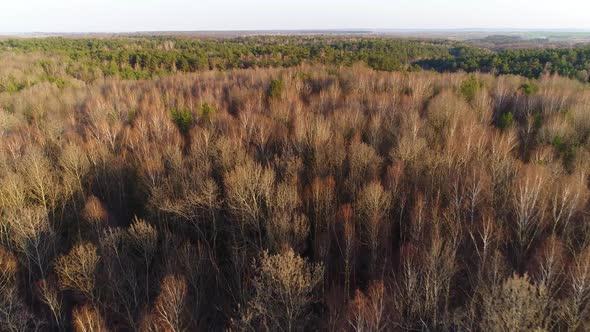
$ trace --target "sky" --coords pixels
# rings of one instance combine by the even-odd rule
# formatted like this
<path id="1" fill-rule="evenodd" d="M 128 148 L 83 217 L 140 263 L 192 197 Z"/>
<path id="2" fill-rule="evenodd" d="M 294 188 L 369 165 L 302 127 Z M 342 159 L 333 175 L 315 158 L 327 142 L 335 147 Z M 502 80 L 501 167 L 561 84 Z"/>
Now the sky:
<path id="1" fill-rule="evenodd" d="M 470 28 L 550 29 L 590 29 L 590 0 L 356 0 L 297 0 L 146 0 L 0 0 L 0 32 L 120 32 L 143 31 L 240 30 L 351 29 L 447 29 Z"/>

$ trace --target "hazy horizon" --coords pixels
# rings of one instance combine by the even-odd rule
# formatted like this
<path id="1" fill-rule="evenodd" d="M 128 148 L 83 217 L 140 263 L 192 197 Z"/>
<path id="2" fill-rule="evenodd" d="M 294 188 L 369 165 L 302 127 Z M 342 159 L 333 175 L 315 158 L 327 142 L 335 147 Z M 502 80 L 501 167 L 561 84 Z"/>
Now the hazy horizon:
<path id="1" fill-rule="evenodd" d="M 558 7 L 553 1 L 545 0 L 535 1 L 531 0 L 515 1 L 508 0 L 486 1 L 452 0 L 447 1 L 435 0 L 412 1 L 408 0 L 368 0 L 361 3 L 349 0 L 339 1 L 331 0 L 320 2 L 308 0 L 275 2 L 259 0 L 245 2 L 233 0 L 202 3 L 186 0 L 106 0 L 102 1 L 92 0 L 81 1 L 65 0 L 44 1 L 40 0 L 26 0 L 18 2 L 12 1 L 0 6 L 0 33 L 101 33 L 168 31 L 223 31 L 356 30 L 483 30 L 519 31 L 523 30 L 546 31 L 590 31 L 590 23 L 585 16 L 590 10 L 590 3 L 579 0 L 563 0 Z"/>
<path id="2" fill-rule="evenodd" d="M 332 32 L 336 33 L 340 32 L 363 33 L 397 33 L 442 32 L 473 32 L 496 33 L 546 32 L 581 33 L 590 33 L 590 28 L 521 28 L 497 27 L 487 28 L 483 27 L 477 28 L 466 27 L 452 28 L 358 28 L 351 27 L 347 28 L 331 28 L 327 29 L 317 28 L 268 29 L 213 29 L 177 30 L 172 29 L 150 30 L 132 30 L 108 31 L 109 30 L 84 31 L 0 31 L 0 34 L 10 35 L 15 34 L 112 34 L 143 33 L 192 33 L 241 32 L 300 32 L 304 33 L 327 32 Z"/>

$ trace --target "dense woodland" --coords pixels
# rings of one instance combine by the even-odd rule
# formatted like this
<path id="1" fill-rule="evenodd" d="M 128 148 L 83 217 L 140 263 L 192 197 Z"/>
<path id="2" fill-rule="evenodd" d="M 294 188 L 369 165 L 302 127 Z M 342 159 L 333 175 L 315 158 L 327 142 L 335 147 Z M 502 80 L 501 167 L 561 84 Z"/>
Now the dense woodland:
<path id="1" fill-rule="evenodd" d="M 421 67 L 434 69 L 443 72 L 447 71 L 488 72 L 499 74 L 508 74 L 519 75 L 531 78 L 537 78 L 547 72 L 577 79 L 585 84 L 589 81 L 590 59 L 590 46 L 575 48 L 541 49 L 514 49 L 485 54 L 478 50 L 463 48 L 453 54 L 456 55 L 449 58 L 418 60 Z"/>
<path id="2" fill-rule="evenodd" d="M 389 71 L 407 69 L 417 60 L 428 58 L 441 58 L 449 55 L 449 50 L 453 44 L 443 41 L 424 41 L 375 38 L 368 38 L 273 36 L 247 37 L 214 39 L 210 38 L 185 38 L 164 36 L 120 39 L 82 39 L 60 38 L 34 39 L 16 39 L 0 41 L 0 50 L 23 52 L 39 52 L 45 54 L 64 55 L 71 61 L 68 67 L 70 75 L 85 81 L 92 81 L 105 76 L 113 76 L 128 79 L 150 78 L 176 72 L 193 72 L 202 70 L 271 67 L 286 67 L 308 63 L 315 63 L 335 65 L 351 65 L 360 61 L 365 62 L 375 69 Z"/>
<path id="3" fill-rule="evenodd" d="M 590 78 L 590 46 L 551 48 L 542 48 L 543 42 L 529 44 L 541 46 L 527 49 L 502 49 L 496 52 L 473 44 L 442 40 L 420 40 L 366 37 L 318 36 L 258 36 L 227 38 L 159 36 L 153 37 L 104 38 L 100 39 L 53 38 L 12 39 L 0 40 L 0 52 L 37 53 L 47 56 L 60 57 L 60 62 L 64 62 L 68 74 L 79 80 L 91 82 L 108 77 L 116 77 L 124 79 L 147 79 L 177 72 L 195 72 L 205 70 L 224 70 L 242 68 L 288 67 L 305 64 L 319 64 L 341 66 L 350 66 L 361 61 L 377 71 L 400 71 L 433 70 L 441 72 L 453 72 L 460 71 L 518 75 L 535 79 L 546 72 L 576 79 L 586 84 Z M 501 46 L 507 36 L 491 36 L 485 41 L 497 41 L 492 46 Z M 32 82 L 19 81 L 14 83 L 23 86 Z"/>
<path id="4" fill-rule="evenodd" d="M 212 64 L 230 60 L 210 55 L 232 44 L 202 41 L 209 66 L 193 74 L 170 67 L 166 76 L 151 72 L 130 78 L 121 73 L 128 68 L 136 73 L 145 70 L 123 60 L 116 75 L 105 75 L 103 57 L 135 53 L 128 41 L 104 40 L 83 41 L 65 39 L 2 41 L 5 48 L 0 66 L 0 299 L 0 331 L 587 331 L 590 327 L 590 217 L 589 213 L 590 131 L 590 88 L 581 82 L 545 72 L 537 79 L 506 75 L 375 70 L 362 63 L 340 66 L 341 62 L 263 68 L 257 55 L 254 68 L 221 69 Z M 178 40 L 165 54 L 183 54 Z M 422 46 L 437 54 L 440 46 Z M 268 59 L 288 59 L 271 52 Z M 141 50 L 150 57 L 161 53 Z"/>

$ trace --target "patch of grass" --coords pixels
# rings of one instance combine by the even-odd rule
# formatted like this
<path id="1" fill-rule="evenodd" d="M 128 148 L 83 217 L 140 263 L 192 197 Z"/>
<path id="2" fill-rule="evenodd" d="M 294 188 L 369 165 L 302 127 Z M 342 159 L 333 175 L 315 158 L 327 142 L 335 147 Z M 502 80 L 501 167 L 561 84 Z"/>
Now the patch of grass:
<path id="1" fill-rule="evenodd" d="M 0 92 L 6 92 L 13 93 L 18 92 L 25 88 L 27 86 L 26 84 L 22 82 L 18 82 L 13 76 L 9 76 L 8 78 L 1 80 L 0 81 Z"/>

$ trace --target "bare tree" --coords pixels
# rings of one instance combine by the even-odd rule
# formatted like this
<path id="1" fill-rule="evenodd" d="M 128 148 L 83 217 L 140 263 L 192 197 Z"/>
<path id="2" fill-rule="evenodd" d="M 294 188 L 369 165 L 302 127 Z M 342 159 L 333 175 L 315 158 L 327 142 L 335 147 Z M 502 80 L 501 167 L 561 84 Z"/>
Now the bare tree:
<path id="1" fill-rule="evenodd" d="M 515 274 L 504 283 L 494 296 L 489 307 L 484 308 L 482 320 L 482 327 L 488 331 L 517 331 L 546 330 L 550 327 L 551 318 L 544 315 L 544 306 L 547 293 L 546 289 L 540 285 L 535 285 L 530 282 L 527 275 L 519 276 Z"/>
<path id="2" fill-rule="evenodd" d="M 99 239 L 100 247 L 102 272 L 101 276 L 106 282 L 99 284 L 101 295 L 106 306 L 105 310 L 111 314 L 119 317 L 132 328 L 137 328 L 136 312 L 142 305 L 143 298 L 141 291 L 140 282 L 134 267 L 134 261 L 129 249 L 128 236 L 124 229 L 116 228 L 110 228 L 103 231 Z"/>
<path id="3" fill-rule="evenodd" d="M 469 176 L 467 180 L 466 187 L 466 199 L 465 204 L 467 208 L 467 212 L 469 219 L 472 224 L 474 223 L 478 214 L 478 210 L 482 205 L 485 201 L 488 190 L 489 183 L 489 179 L 485 173 L 476 168 L 472 172 Z"/>
<path id="4" fill-rule="evenodd" d="M 22 175 L 29 185 L 31 197 L 43 207 L 48 213 L 53 211 L 57 206 L 60 193 L 59 188 L 59 183 L 56 177 L 56 173 L 52 167 L 48 159 L 37 149 L 31 149 L 28 154 L 26 154 L 22 162 Z"/>
<path id="5" fill-rule="evenodd" d="M 19 255 L 19 258 L 27 268 L 30 283 L 36 277 L 46 277 L 49 267 L 49 261 L 52 257 L 54 247 L 55 235 L 53 229 L 49 223 L 47 213 L 42 207 L 32 208 L 26 208 L 8 216 L 10 228 L 10 236 L 11 244 Z"/>
<path id="6" fill-rule="evenodd" d="M 161 283 L 160 292 L 156 300 L 154 310 L 158 324 L 163 330 L 175 332 L 186 331 L 188 327 L 188 323 L 185 311 L 187 292 L 187 286 L 185 278 L 170 275 L 165 277 Z"/>
<path id="7" fill-rule="evenodd" d="M 255 329 L 260 328 L 274 330 L 294 331 L 304 329 L 308 318 L 310 307 L 315 301 L 317 288 L 322 282 L 324 267 L 320 264 L 313 264 L 298 256 L 290 247 L 284 253 L 269 256 L 268 252 L 263 252 L 261 259 L 257 261 L 255 267 L 257 274 L 253 282 L 254 296 L 239 321 L 238 326 L 250 326 Z"/>
<path id="8" fill-rule="evenodd" d="M 16 211 L 25 207 L 28 203 L 28 193 L 27 186 L 25 182 L 25 179 L 15 172 L 6 172 L 2 178 L 2 186 L 0 186 L 0 205 L 5 214 L 10 212 L 8 211 Z M 6 221 L 5 221 L 1 223 L 2 227 L 2 241 L 7 242 L 9 241 L 7 227 L 8 225 Z"/>
<path id="9" fill-rule="evenodd" d="M 62 311 L 63 308 L 62 303 L 57 287 L 46 279 L 43 279 L 37 282 L 37 293 L 40 299 L 49 309 L 53 317 L 54 322 L 58 330 L 61 331 L 64 329 Z"/>
<path id="10" fill-rule="evenodd" d="M 69 183 L 73 183 L 75 187 L 69 190 L 72 195 L 74 190 L 80 192 L 84 197 L 85 193 L 85 189 L 84 182 L 90 168 L 90 162 L 86 153 L 79 144 L 73 143 L 69 143 L 63 150 L 60 156 L 60 160 L 59 161 L 60 165 L 64 171 L 64 176 L 70 179 Z"/>
<path id="11" fill-rule="evenodd" d="M 71 290 L 80 293 L 87 299 L 92 302 L 95 300 L 95 286 L 97 265 L 100 257 L 97 252 L 97 248 L 90 243 L 81 243 L 75 245 L 68 254 L 57 258 L 55 266 L 55 271 L 58 277 L 60 288 L 63 290 Z"/>
<path id="12" fill-rule="evenodd" d="M 396 309 L 394 324 L 403 329 L 410 329 L 415 321 L 415 316 L 419 315 L 423 310 L 423 300 L 415 300 L 421 298 L 420 290 L 421 284 L 421 271 L 419 263 L 421 259 L 420 254 L 414 246 L 410 244 L 404 244 L 400 249 L 400 272 L 396 284 L 396 296 L 393 297 L 394 305 Z"/>
<path id="13" fill-rule="evenodd" d="M 259 165 L 253 162 L 248 162 L 246 165 L 236 167 L 236 169 L 226 174 L 225 178 L 226 194 L 227 198 L 226 202 L 230 212 L 237 222 L 244 241 L 248 241 L 246 230 L 254 230 L 258 237 L 258 246 L 262 248 L 262 231 L 265 220 L 267 209 L 271 201 L 272 191 L 274 180 L 274 175 L 272 170 L 266 169 Z"/>
<path id="14" fill-rule="evenodd" d="M 569 275 L 567 297 L 564 302 L 563 309 L 563 318 L 567 325 L 569 331 L 574 331 L 585 330 L 588 326 L 589 322 L 588 318 L 590 314 L 590 248 L 586 248 L 575 257 L 569 270 Z"/>
<path id="15" fill-rule="evenodd" d="M 339 243 L 342 256 L 344 260 L 344 289 L 347 299 L 349 298 L 350 286 L 350 282 L 352 277 L 356 246 L 356 230 L 353 214 L 353 208 L 349 205 L 345 205 L 340 208 L 340 216 L 343 239 L 342 244 Z"/>
<path id="16" fill-rule="evenodd" d="M 297 190 L 296 184 L 281 183 L 276 186 L 273 194 L 270 209 L 270 217 L 266 225 L 266 233 L 269 238 L 270 248 L 277 250 L 285 245 L 299 252 L 304 251 L 309 228 L 308 218 L 303 214 L 299 212 L 301 209 L 301 204 Z"/>
<path id="17" fill-rule="evenodd" d="M 43 322 L 35 318 L 33 314 L 27 307 L 23 300 L 22 295 L 18 292 L 16 279 L 17 275 L 17 260 L 0 246 L 0 326 L 3 330 L 11 332 L 30 331 L 36 331 L 41 330 Z"/>
<path id="18" fill-rule="evenodd" d="M 357 290 L 355 296 L 349 304 L 349 324 L 353 330 L 358 332 L 363 331 L 379 332 L 387 330 L 387 314 L 385 302 L 385 288 L 382 281 L 378 281 L 371 284 L 366 295 Z"/>
<path id="19" fill-rule="evenodd" d="M 74 331 L 79 332 L 107 332 L 109 331 L 103 318 L 100 314 L 95 308 L 90 305 L 84 305 L 74 308 L 72 315 L 72 320 Z"/>
<path id="20" fill-rule="evenodd" d="M 336 215 L 336 204 L 335 181 L 331 176 L 325 179 L 315 178 L 311 185 L 308 201 L 308 210 L 312 220 L 312 228 L 314 256 L 325 262 L 331 246 L 332 233 L 333 229 L 333 225 Z"/>
<path id="21" fill-rule="evenodd" d="M 108 104 L 108 102 L 99 97 L 90 101 L 90 105 L 88 114 L 90 127 L 89 125 L 87 128 L 88 135 L 103 145 L 108 147 L 110 151 L 115 152 L 119 147 L 121 142 L 123 130 L 123 123 L 121 119 L 122 114 Z"/>
<path id="22" fill-rule="evenodd" d="M 384 240 L 389 232 L 387 228 L 388 224 L 386 218 L 391 205 L 392 198 L 390 193 L 384 190 L 380 183 L 376 182 L 371 182 L 360 191 L 357 197 L 355 209 L 359 215 L 359 221 L 365 233 L 367 243 L 371 253 L 370 266 L 372 277 L 377 277 L 377 265 L 378 251 L 382 246 L 383 238 Z"/>
<path id="23" fill-rule="evenodd" d="M 569 234 L 571 220 L 587 200 L 588 192 L 585 182 L 585 176 L 581 174 L 575 174 L 563 180 L 566 181 L 559 181 L 554 184 L 549 200 L 552 222 L 552 226 L 553 232 L 562 232 L 566 234 Z"/>
<path id="24" fill-rule="evenodd" d="M 554 233 L 546 239 L 540 246 L 533 262 L 534 268 L 534 273 L 533 278 L 537 283 L 537 284 L 546 288 L 547 290 L 548 300 L 554 300 L 555 298 L 561 290 L 565 280 L 565 268 L 566 250 L 564 245 Z"/>
<path id="25" fill-rule="evenodd" d="M 145 286 L 146 302 L 149 301 L 150 279 L 149 277 L 154 257 L 158 248 L 158 234 L 155 228 L 144 220 L 137 217 L 134 217 L 133 222 L 128 231 L 130 240 L 131 246 L 141 259 L 141 264 L 139 264 L 145 271 Z"/>
<path id="26" fill-rule="evenodd" d="M 377 175 L 378 171 L 383 163 L 382 159 L 373 148 L 361 142 L 354 141 L 350 144 L 348 155 L 348 177 L 346 182 L 346 186 L 350 193 L 354 195 L 363 183 L 374 179 Z"/>
<path id="27" fill-rule="evenodd" d="M 432 323 L 432 327 L 443 326 L 448 326 L 449 318 L 449 310 L 452 281 L 457 269 L 456 259 L 457 251 L 457 245 L 451 234 L 442 234 L 439 224 L 441 221 L 434 218 L 432 224 L 430 244 L 423 257 L 424 261 L 423 274 L 424 307 L 429 319 Z"/>
<path id="28" fill-rule="evenodd" d="M 512 228 L 517 250 L 516 255 L 519 262 L 521 261 L 542 228 L 542 223 L 544 220 L 544 203 L 543 191 L 546 178 L 542 169 L 531 168 L 527 167 L 522 172 L 521 176 L 516 182 L 513 197 L 514 220 L 512 224 Z"/>
<path id="29" fill-rule="evenodd" d="M 188 188 L 180 193 L 171 193 L 167 191 L 154 195 L 154 200 L 161 211 L 167 212 L 189 222 L 205 241 L 210 241 L 206 235 L 207 225 L 211 229 L 212 247 L 215 247 L 216 240 L 218 233 L 218 224 L 217 215 L 218 211 L 221 206 L 220 189 L 213 179 L 208 178 L 203 181 L 195 181 L 187 174 L 186 179 L 193 183 L 198 183 L 196 188 Z M 182 196 L 177 199 L 173 196 Z"/>

